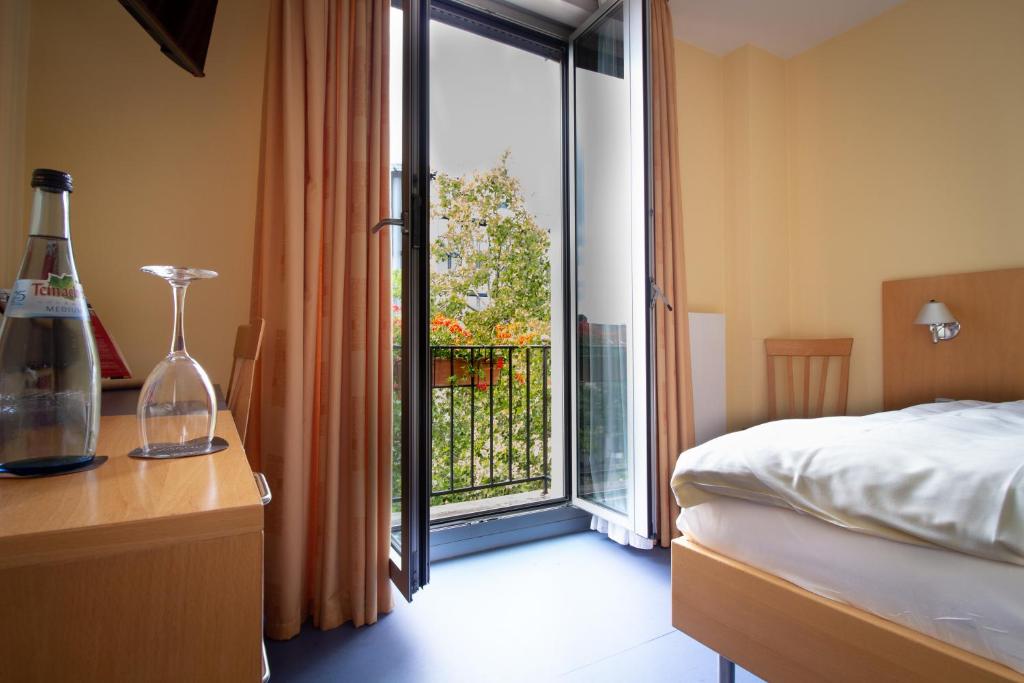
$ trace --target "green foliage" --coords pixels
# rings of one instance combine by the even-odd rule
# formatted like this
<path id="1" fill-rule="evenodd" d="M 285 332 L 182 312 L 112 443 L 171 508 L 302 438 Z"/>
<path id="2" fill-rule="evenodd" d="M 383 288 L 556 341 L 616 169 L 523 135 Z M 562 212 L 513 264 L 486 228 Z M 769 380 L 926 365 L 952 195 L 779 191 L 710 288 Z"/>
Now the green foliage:
<path id="1" fill-rule="evenodd" d="M 505 152 L 494 168 L 464 178 L 437 172 L 433 184 L 436 194 L 431 207 L 431 218 L 444 220 L 445 228 L 431 244 L 431 254 L 435 264 L 452 262 L 452 269 L 435 269 L 431 276 L 432 312 L 461 322 L 470 333 L 475 344 L 509 343 L 497 338 L 498 327 L 516 323 L 534 331 L 539 342 L 550 335 L 550 237 L 548 231 L 538 225 L 526 208 L 519 180 L 508 172 L 509 152 Z"/>

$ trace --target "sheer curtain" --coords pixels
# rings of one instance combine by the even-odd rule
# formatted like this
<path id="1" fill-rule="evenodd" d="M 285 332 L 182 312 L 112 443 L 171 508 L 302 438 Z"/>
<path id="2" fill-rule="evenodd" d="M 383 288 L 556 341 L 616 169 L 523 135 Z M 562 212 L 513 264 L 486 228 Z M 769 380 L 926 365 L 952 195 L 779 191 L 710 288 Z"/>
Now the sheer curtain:
<path id="1" fill-rule="evenodd" d="M 272 0 L 269 31 L 253 283 L 253 314 L 267 320 L 249 447 L 253 459 L 268 477 L 275 499 L 266 510 L 266 635 L 278 639 L 294 637 L 308 615 L 319 628 L 373 623 L 392 607 L 389 567 L 391 407 L 389 301 L 389 249 L 386 232 L 371 237 L 368 228 L 388 213 L 388 0 Z"/>
<path id="2" fill-rule="evenodd" d="M 628 509 L 627 502 L 630 466 L 628 462 L 630 447 L 627 420 L 628 385 L 627 380 L 627 325 L 588 324 L 578 337 L 586 346 L 586 382 L 581 382 L 578 389 L 580 408 L 579 450 L 587 461 L 581 465 L 589 478 L 590 500 L 619 511 Z M 626 528 L 594 515 L 591 520 L 591 529 L 606 535 L 617 543 L 643 549 L 653 549 L 653 542 Z"/>

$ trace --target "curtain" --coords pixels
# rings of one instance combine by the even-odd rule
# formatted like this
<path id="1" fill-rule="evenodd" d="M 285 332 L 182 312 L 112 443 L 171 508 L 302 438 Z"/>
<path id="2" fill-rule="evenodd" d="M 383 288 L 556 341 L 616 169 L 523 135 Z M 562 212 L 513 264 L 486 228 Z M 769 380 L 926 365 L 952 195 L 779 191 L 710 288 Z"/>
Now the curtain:
<path id="1" fill-rule="evenodd" d="M 662 305 L 656 317 L 655 345 L 657 376 L 657 485 L 659 542 L 665 548 L 679 532 L 675 524 L 679 510 L 669 486 L 674 465 L 681 452 L 694 445 L 694 433 L 688 319 L 687 313 L 682 208 L 680 187 L 674 43 L 671 18 L 667 0 L 654 0 L 651 4 L 651 62 L 654 211 L 654 278 L 672 305 L 673 311 Z"/>
<path id="2" fill-rule="evenodd" d="M 265 511 L 265 633 L 274 639 L 292 638 L 309 615 L 317 627 L 329 629 L 351 620 L 356 626 L 373 623 L 392 606 L 389 570 L 391 399 L 389 304 L 389 250 L 386 232 L 371 236 L 368 228 L 388 213 L 388 0 L 272 0 L 267 55 L 253 281 L 253 314 L 265 318 L 267 326 L 254 401 L 252 459 L 266 474 L 275 498 Z"/>

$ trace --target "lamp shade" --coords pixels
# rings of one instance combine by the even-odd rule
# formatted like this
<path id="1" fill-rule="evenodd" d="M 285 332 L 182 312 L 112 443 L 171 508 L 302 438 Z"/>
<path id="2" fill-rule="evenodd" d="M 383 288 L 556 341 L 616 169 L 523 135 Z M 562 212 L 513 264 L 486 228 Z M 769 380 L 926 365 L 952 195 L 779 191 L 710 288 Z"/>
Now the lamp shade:
<path id="1" fill-rule="evenodd" d="M 923 306 L 914 322 L 923 325 L 957 323 L 956 319 L 946 305 L 939 301 L 931 300 Z"/>

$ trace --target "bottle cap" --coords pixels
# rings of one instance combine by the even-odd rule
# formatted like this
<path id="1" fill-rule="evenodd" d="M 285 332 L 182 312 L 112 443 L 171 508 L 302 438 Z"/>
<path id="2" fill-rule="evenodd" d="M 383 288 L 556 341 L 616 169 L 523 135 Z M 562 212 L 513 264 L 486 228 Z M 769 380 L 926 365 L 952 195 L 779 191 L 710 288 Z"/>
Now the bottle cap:
<path id="1" fill-rule="evenodd" d="M 31 182 L 31 187 L 53 192 L 73 192 L 72 176 L 68 172 L 57 170 L 40 168 L 33 171 Z"/>

